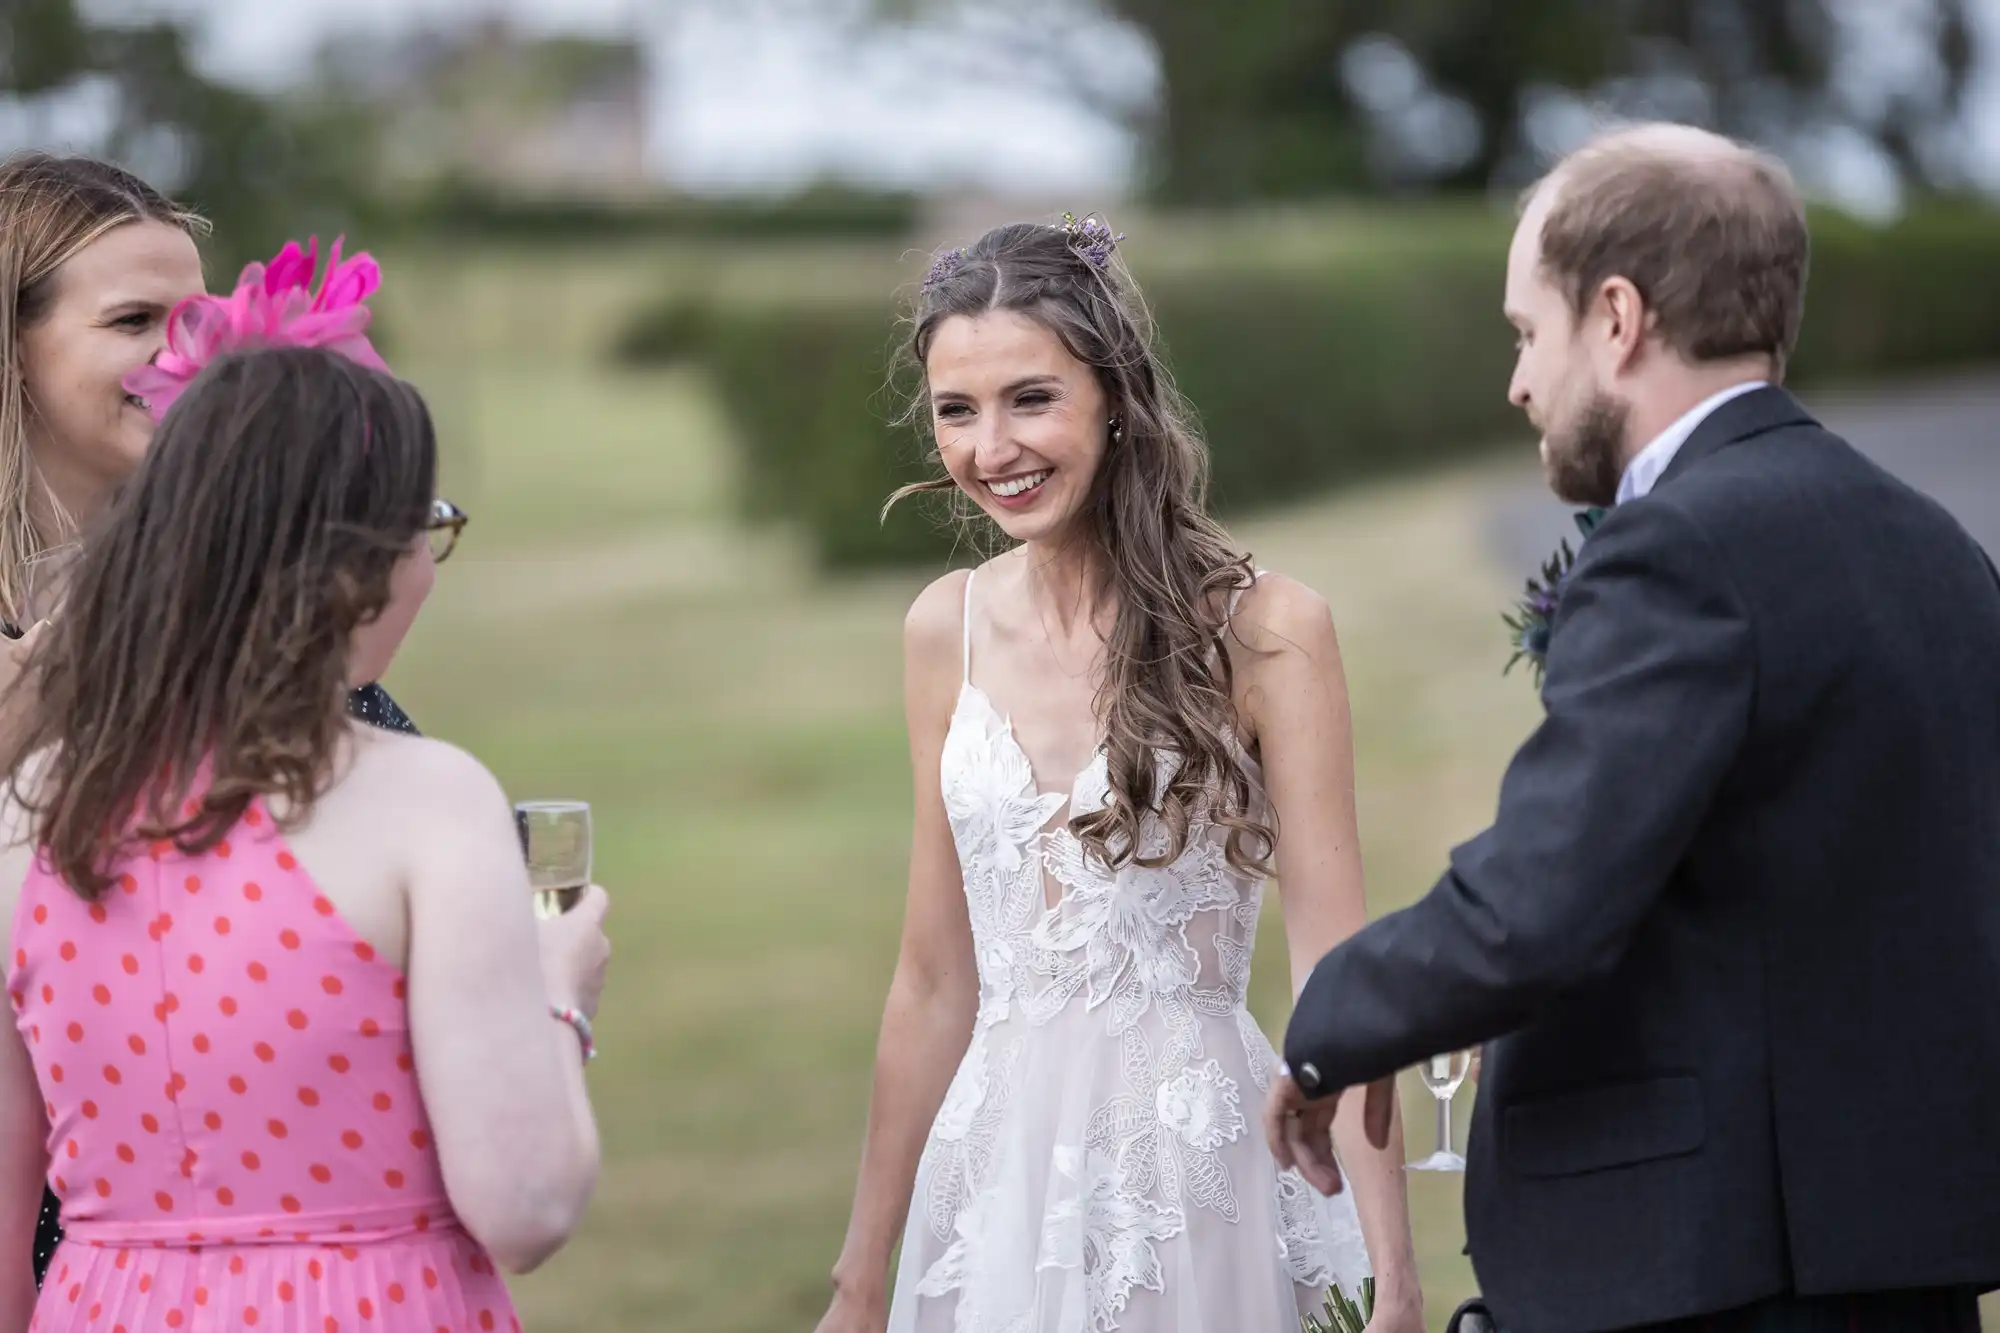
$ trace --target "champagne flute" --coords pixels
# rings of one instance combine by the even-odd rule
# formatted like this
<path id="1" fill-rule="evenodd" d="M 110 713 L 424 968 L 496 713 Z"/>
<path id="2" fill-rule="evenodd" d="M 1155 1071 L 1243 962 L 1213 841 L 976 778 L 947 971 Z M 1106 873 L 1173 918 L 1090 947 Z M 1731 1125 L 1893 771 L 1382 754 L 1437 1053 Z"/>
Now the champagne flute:
<path id="1" fill-rule="evenodd" d="M 516 822 L 528 868 L 538 918 L 553 918 L 574 907 L 591 880 L 592 856 L 592 827 L 590 806 L 587 802 L 569 800 L 523 801 L 514 806 Z"/>
<path id="2" fill-rule="evenodd" d="M 1437 1104 L 1437 1151 L 1421 1161 L 1407 1164 L 1406 1169 L 1416 1171 L 1461 1172 L 1466 1169 L 1465 1159 L 1452 1150 L 1451 1103 L 1469 1070 L 1470 1052 L 1462 1050 L 1429 1057 L 1419 1068 L 1420 1075 Z"/>

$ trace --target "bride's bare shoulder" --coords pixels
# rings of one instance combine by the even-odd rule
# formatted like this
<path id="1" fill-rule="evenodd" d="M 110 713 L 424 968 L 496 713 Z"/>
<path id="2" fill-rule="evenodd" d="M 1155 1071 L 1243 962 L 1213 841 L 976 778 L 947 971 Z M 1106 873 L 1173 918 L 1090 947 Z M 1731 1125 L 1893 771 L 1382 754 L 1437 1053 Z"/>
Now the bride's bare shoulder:
<path id="1" fill-rule="evenodd" d="M 1231 622 L 1232 649 L 1242 647 L 1259 656 L 1296 650 L 1315 655 L 1336 650 L 1332 611 L 1326 599 L 1313 588 L 1285 574 L 1265 570 L 1241 596 Z"/>
<path id="2" fill-rule="evenodd" d="M 1012 581 L 1010 552 L 989 560 L 974 570 L 959 569 L 948 572 L 928 584 L 913 601 L 905 618 L 906 664 L 912 668 L 942 668 L 949 663 L 955 680 L 964 648 L 968 614 L 974 614 L 971 598 L 984 610 L 992 611 L 994 598 L 1003 598 Z"/>
<path id="3" fill-rule="evenodd" d="M 968 570 L 954 570 L 934 580 L 923 589 L 909 607 L 904 624 L 904 641 L 906 664 L 911 667 L 936 667 L 948 658 L 955 661 L 960 651 Z"/>

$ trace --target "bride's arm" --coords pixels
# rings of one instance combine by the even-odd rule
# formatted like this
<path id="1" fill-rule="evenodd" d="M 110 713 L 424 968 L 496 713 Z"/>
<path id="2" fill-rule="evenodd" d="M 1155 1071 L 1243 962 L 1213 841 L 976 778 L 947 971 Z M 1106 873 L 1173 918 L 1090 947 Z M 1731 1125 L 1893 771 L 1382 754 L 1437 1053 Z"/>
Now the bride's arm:
<path id="1" fill-rule="evenodd" d="M 1277 868 L 1295 998 L 1321 956 L 1366 923 L 1363 868 L 1357 828 L 1351 717 L 1344 675 L 1330 610 L 1317 593 L 1283 576 L 1266 575 L 1246 594 L 1236 616 L 1232 658 L 1237 668 L 1239 707 L 1260 745 L 1266 784 L 1278 821 Z M 1380 1149 L 1369 1142 L 1362 1123 L 1363 1098 L 1345 1098 L 1337 1113 L 1332 1137 L 1342 1165 L 1353 1187 L 1377 1288 L 1378 1311 L 1420 1309 L 1421 1299 L 1409 1221 L 1400 1117 L 1392 1122 L 1388 1144 Z"/>
<path id="2" fill-rule="evenodd" d="M 868 1327 L 885 1302 L 890 1258 L 903 1229 L 923 1145 L 972 1033 L 978 998 L 977 973 L 961 875 L 940 788 L 940 756 L 959 687 L 963 575 L 950 575 L 929 587 L 912 607 L 905 628 L 905 692 L 915 796 L 915 811 L 906 912 L 900 954 L 885 1006 L 860 1173 L 845 1242 L 834 1270 L 836 1305 L 860 1317 L 821 1327 Z"/>

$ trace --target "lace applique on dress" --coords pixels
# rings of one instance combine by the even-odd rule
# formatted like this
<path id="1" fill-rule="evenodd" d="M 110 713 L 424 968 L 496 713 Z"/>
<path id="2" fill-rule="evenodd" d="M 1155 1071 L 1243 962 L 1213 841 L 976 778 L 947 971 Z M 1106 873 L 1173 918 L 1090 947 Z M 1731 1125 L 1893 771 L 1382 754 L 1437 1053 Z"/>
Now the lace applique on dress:
<path id="1" fill-rule="evenodd" d="M 1295 1173 L 1277 1173 L 1256 1122 L 1276 1057 L 1245 1005 L 1264 882 L 1228 864 L 1221 830 L 1197 820 L 1182 854 L 1167 866 L 1107 868 L 1067 828 L 1067 820 L 1108 803 L 1108 780 L 1101 750 L 1064 792 L 1043 792 L 1009 722 L 971 679 L 969 668 L 942 752 L 941 784 L 965 887 L 981 990 L 976 1029 L 924 1147 L 889 1327 L 892 1333 L 1230 1333 L 1258 1329 L 1289 1333 L 1335 1280 L 1352 1291 L 1369 1269 L 1350 1195 L 1324 1200 Z M 1155 820 L 1142 826 L 1142 852 L 1164 851 L 1167 834 Z"/>

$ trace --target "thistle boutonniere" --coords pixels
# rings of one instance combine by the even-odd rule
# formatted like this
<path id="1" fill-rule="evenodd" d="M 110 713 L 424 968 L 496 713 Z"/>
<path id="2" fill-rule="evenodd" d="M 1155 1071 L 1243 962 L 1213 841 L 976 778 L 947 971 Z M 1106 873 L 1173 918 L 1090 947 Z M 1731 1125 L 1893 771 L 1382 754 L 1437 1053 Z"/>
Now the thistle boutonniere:
<path id="1" fill-rule="evenodd" d="M 1513 666 L 1524 659 L 1529 662 L 1537 687 L 1541 684 L 1545 667 L 1545 658 L 1564 585 L 1574 566 L 1575 554 L 1565 539 L 1542 567 L 1539 580 L 1531 577 L 1526 583 L 1526 593 L 1511 613 L 1503 613 L 1503 621 L 1509 628 L 1513 653 L 1502 673 L 1510 672 Z M 1587 540 L 1608 512 L 1603 508 L 1591 508 L 1575 514 L 1574 519 L 1582 540 Z"/>

